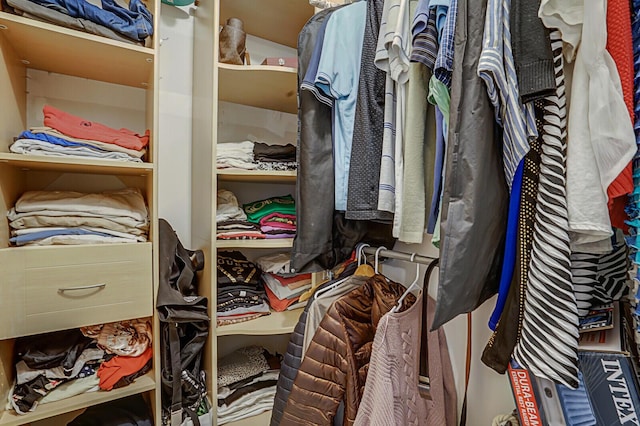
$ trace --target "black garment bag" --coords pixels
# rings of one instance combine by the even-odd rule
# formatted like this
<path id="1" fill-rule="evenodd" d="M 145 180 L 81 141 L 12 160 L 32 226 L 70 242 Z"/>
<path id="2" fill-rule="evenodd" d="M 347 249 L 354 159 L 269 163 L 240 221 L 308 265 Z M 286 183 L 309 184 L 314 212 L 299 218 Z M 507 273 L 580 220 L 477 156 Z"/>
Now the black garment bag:
<path id="1" fill-rule="evenodd" d="M 165 220 L 159 219 L 159 285 L 156 306 L 160 320 L 161 352 L 161 383 L 163 418 L 163 423 L 178 426 L 189 416 L 195 426 L 200 426 L 196 412 L 206 398 L 206 385 L 204 373 L 201 367 L 204 347 L 208 337 L 210 320 L 207 311 L 208 299 L 198 295 L 197 283 L 198 279 L 196 272 L 204 269 L 204 254 L 201 250 L 193 251 L 184 248 L 172 227 Z"/>

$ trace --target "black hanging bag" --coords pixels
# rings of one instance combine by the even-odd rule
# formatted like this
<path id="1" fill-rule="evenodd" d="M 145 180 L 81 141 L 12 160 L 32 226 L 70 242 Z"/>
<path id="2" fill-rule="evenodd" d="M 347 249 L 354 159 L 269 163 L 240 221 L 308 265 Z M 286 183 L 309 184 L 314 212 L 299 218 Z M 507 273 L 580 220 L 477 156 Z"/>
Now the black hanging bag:
<path id="1" fill-rule="evenodd" d="M 180 426 L 186 418 L 190 418 L 195 426 L 201 426 L 196 413 L 201 404 L 206 404 L 206 381 L 201 367 L 204 348 L 208 337 L 210 320 L 207 312 L 208 298 L 198 295 L 197 280 L 197 271 L 204 269 L 204 253 L 200 250 L 192 251 L 184 248 L 172 227 L 163 219 L 159 219 L 159 285 L 156 305 L 160 322 L 161 380 L 163 423 L 172 426 Z"/>

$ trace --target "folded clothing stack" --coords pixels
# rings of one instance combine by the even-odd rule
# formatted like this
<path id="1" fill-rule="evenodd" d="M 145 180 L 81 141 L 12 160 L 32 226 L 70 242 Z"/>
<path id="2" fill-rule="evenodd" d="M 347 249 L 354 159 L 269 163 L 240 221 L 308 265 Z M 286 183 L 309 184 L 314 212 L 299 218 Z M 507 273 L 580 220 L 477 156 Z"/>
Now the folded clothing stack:
<path id="1" fill-rule="evenodd" d="M 16 14 L 36 20 L 43 21 L 120 41 L 151 46 L 151 36 L 153 32 L 153 17 L 141 0 L 130 0 L 127 7 L 122 6 L 116 1 L 102 1 L 102 8 L 85 0 L 5 0 Z"/>
<path id="2" fill-rule="evenodd" d="M 240 142 L 231 142 L 218 144 L 216 148 L 216 167 L 220 169 L 233 168 L 238 169 L 253 170 L 288 171 L 297 169 L 296 152 L 296 148 L 293 144 L 281 145 L 270 145 L 265 143 L 249 141 L 244 141 Z"/>
<path id="3" fill-rule="evenodd" d="M 242 205 L 243 209 L 247 216 L 248 221 L 255 224 L 260 225 L 260 231 L 264 234 L 266 239 L 285 238 L 294 238 L 296 231 L 296 212 L 295 201 L 291 195 L 286 195 L 260 200 Z"/>
<path id="4" fill-rule="evenodd" d="M 17 154 L 38 155 L 60 157 L 73 157 L 92 158 L 141 163 L 149 141 L 149 130 L 143 135 L 139 135 L 128 129 L 114 129 L 97 122 L 92 122 L 57 109 L 46 104 L 43 109 L 44 117 L 44 127 L 33 127 L 21 133 L 10 147 L 10 151 Z"/>
<path id="5" fill-rule="evenodd" d="M 255 260 L 255 264 L 261 269 L 263 273 L 268 273 L 275 274 L 287 277 L 289 276 L 296 275 L 290 270 L 291 257 L 290 253 L 283 252 L 281 253 L 269 254 L 259 257 Z"/>
<path id="6" fill-rule="evenodd" d="M 296 148 L 293 144 L 279 145 L 271 145 L 259 142 L 256 142 L 253 149 L 254 159 L 259 170 L 288 171 L 297 169 Z"/>
<path id="7" fill-rule="evenodd" d="M 53 402 L 84 393 L 101 390 L 109 390 L 126 386 L 149 371 L 152 366 L 152 338 L 151 323 L 149 319 L 141 319 L 106 324 L 102 325 L 18 338 L 15 345 L 16 361 L 16 381 L 9 394 L 8 409 L 13 409 L 20 415 L 36 409 L 37 405 Z"/>
<path id="8" fill-rule="evenodd" d="M 274 311 L 281 312 L 286 310 L 294 304 L 298 307 L 297 303 L 301 294 L 310 289 L 312 281 L 310 273 L 304 274 L 299 274 L 287 277 L 269 273 L 264 273 L 262 276 L 269 304 Z"/>
<path id="9" fill-rule="evenodd" d="M 221 425 L 253 416 L 272 409 L 273 405 L 280 368 L 280 358 L 271 354 L 264 348 L 257 346 L 249 346 L 237 350 L 219 360 L 217 381 L 218 387 L 218 395 L 217 424 Z"/>
<path id="10" fill-rule="evenodd" d="M 247 217 L 244 211 L 239 205 L 237 198 L 232 192 L 220 188 L 217 192 L 217 202 L 216 219 L 217 239 L 264 239 L 265 235 L 260 231 L 260 227 L 257 224 L 247 221 Z"/>
<path id="11" fill-rule="evenodd" d="M 265 216 L 260 219 L 260 231 L 268 238 L 293 238 L 296 233 L 296 218 L 295 214 L 286 214 L 275 212 Z"/>
<path id="12" fill-rule="evenodd" d="M 312 283 L 311 274 L 296 274 L 291 272 L 290 265 L 290 253 L 278 253 L 261 256 L 254 261 L 263 272 L 262 279 L 264 283 L 268 301 L 272 309 L 279 312 L 286 310 L 302 307 L 306 305 L 307 299 L 300 301 L 300 296 L 304 293 L 311 290 Z"/>
<path id="13" fill-rule="evenodd" d="M 15 205 L 7 214 L 11 231 L 10 242 L 16 246 L 33 245 L 56 245 L 146 242 L 149 224 L 146 204 L 139 189 L 133 188 L 125 189 L 100 193 L 85 193 L 66 191 L 28 191 L 19 198 Z"/>
<path id="14" fill-rule="evenodd" d="M 265 300 L 266 295 L 260 279 L 260 270 L 241 253 L 237 251 L 219 251 L 217 259 L 217 324 L 221 326 L 251 320 L 270 313 L 269 307 Z"/>

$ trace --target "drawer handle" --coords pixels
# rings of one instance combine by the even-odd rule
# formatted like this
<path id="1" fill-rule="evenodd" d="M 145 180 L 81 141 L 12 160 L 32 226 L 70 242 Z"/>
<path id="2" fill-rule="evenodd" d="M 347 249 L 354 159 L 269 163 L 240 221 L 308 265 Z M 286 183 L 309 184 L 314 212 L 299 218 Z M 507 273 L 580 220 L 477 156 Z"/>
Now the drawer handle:
<path id="1" fill-rule="evenodd" d="M 63 288 L 59 288 L 57 291 L 61 293 L 67 291 L 83 290 L 92 289 L 102 289 L 106 287 L 106 283 L 100 283 L 96 284 L 83 286 L 69 287 Z"/>

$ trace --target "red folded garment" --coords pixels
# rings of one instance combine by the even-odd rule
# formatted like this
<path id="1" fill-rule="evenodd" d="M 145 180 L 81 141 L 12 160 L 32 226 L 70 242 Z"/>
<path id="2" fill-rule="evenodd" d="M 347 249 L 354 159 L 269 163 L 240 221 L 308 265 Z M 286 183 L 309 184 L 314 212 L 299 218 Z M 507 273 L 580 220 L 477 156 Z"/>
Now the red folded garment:
<path id="1" fill-rule="evenodd" d="M 248 231 L 244 232 L 233 232 L 217 233 L 217 239 L 225 240 L 240 239 L 264 239 L 267 237 L 263 234 L 258 232 L 252 231 Z"/>
<path id="2" fill-rule="evenodd" d="M 265 233 L 270 233 L 289 232 L 296 233 L 297 229 L 296 225 L 287 224 L 274 222 L 269 222 L 260 226 L 261 231 Z"/>
<path id="3" fill-rule="evenodd" d="M 96 375 L 99 377 L 99 387 L 103 390 L 111 390 L 116 383 L 122 378 L 136 373 L 142 369 L 151 358 L 153 349 L 149 348 L 139 356 L 135 357 L 117 356 L 101 364 Z"/>
<path id="4" fill-rule="evenodd" d="M 300 288 L 305 285 L 311 284 L 311 274 L 310 273 L 306 274 L 302 274 L 290 277 L 284 277 L 273 274 L 269 274 L 274 278 L 283 286 L 287 286 L 292 289 Z"/>
<path id="5" fill-rule="evenodd" d="M 291 299 L 278 299 L 276 295 L 270 290 L 268 286 L 264 285 L 270 307 L 277 312 L 282 312 L 286 310 L 290 306 L 298 301 L 299 295 Z"/>
<path id="6" fill-rule="evenodd" d="M 43 109 L 44 115 L 44 125 L 55 129 L 68 136 L 81 139 L 93 140 L 113 144 L 135 150 L 141 150 L 148 145 L 149 139 L 149 130 L 146 130 L 145 135 L 141 136 L 130 130 L 124 128 L 117 130 L 97 122 L 88 121 L 81 118 L 57 109 L 46 104 Z"/>
<path id="7" fill-rule="evenodd" d="M 619 74 L 623 97 L 629 113 L 632 124 L 634 123 L 634 89 L 633 41 L 630 9 L 628 0 L 609 0 L 607 4 L 607 49 L 615 63 Z M 609 211 L 612 225 L 619 228 L 626 232 L 628 228 L 624 221 L 629 218 L 624 210 L 628 194 L 634 190 L 631 162 L 629 163 L 610 185 L 607 189 Z"/>
<path id="8" fill-rule="evenodd" d="M 275 212 L 267 215 L 260 219 L 260 225 L 264 225 L 269 224 L 276 226 L 268 222 L 275 222 L 281 224 L 286 224 L 293 225 L 295 228 L 296 222 L 296 215 L 277 213 L 279 212 Z"/>

